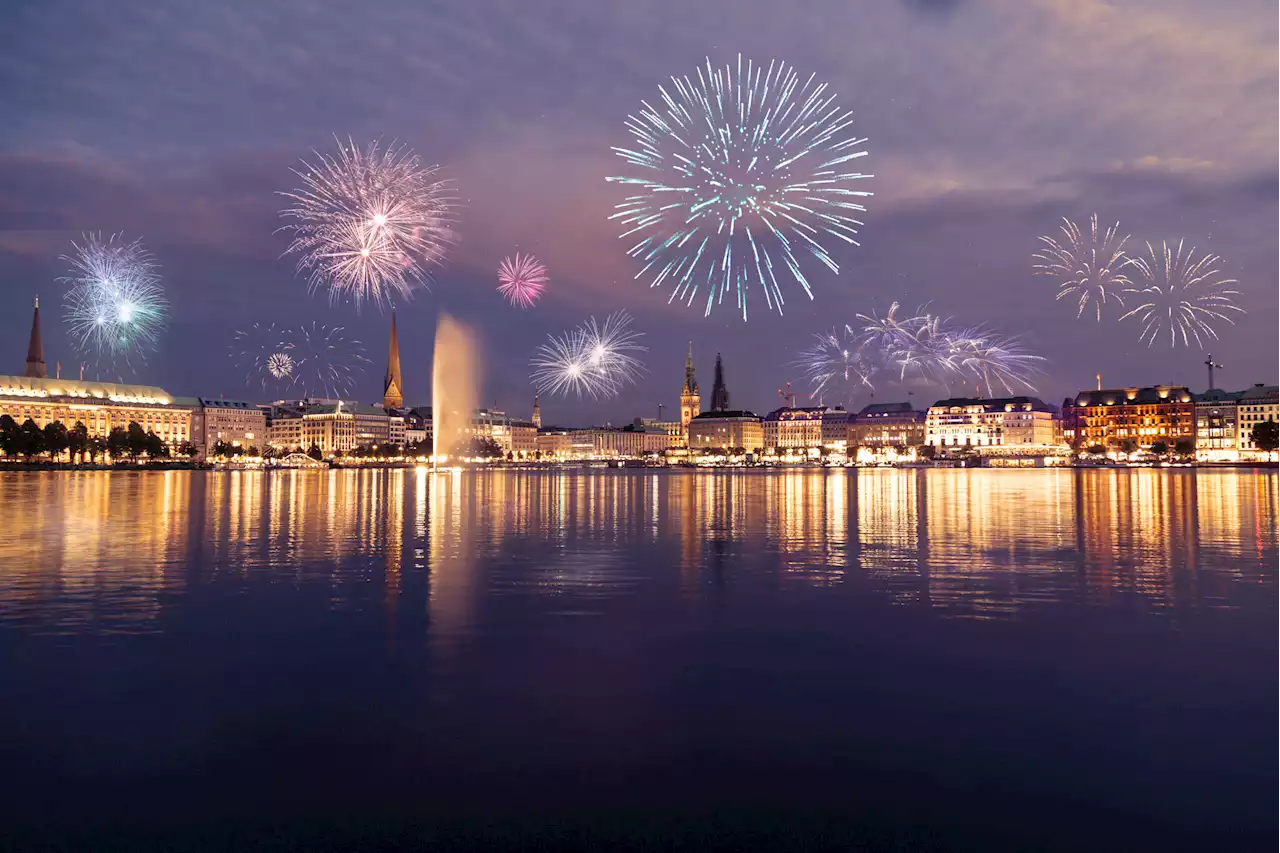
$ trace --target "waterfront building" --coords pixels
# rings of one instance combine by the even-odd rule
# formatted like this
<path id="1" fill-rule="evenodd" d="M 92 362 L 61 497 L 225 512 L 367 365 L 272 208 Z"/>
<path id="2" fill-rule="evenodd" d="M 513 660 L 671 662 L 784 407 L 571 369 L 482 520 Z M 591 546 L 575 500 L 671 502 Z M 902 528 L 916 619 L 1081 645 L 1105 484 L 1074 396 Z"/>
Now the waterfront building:
<path id="1" fill-rule="evenodd" d="M 392 311 L 387 367 L 384 377 L 384 389 L 383 408 L 387 410 L 400 410 L 403 406 L 403 383 L 401 373 L 396 322 L 396 315 Z"/>
<path id="2" fill-rule="evenodd" d="M 557 427 L 538 428 L 536 440 L 536 450 L 543 458 L 552 459 L 567 459 L 570 455 L 572 447 L 572 440 L 568 429 Z"/>
<path id="3" fill-rule="evenodd" d="M 256 405 L 248 402 L 194 398 L 191 440 L 203 458 L 212 457 L 214 446 L 220 441 L 236 447 L 265 447 L 268 440 L 266 413 Z"/>
<path id="4" fill-rule="evenodd" d="M 680 419 L 682 444 L 688 444 L 688 427 L 693 418 L 699 414 L 701 409 L 701 400 L 692 358 L 692 343 L 690 342 L 686 365 L 684 386 L 682 386 L 680 398 Z"/>
<path id="5" fill-rule="evenodd" d="M 1252 440 L 1252 430 L 1256 424 L 1267 421 L 1280 421 L 1280 406 L 1278 406 L 1278 386 L 1267 386 L 1259 383 L 1240 393 L 1238 400 L 1237 429 L 1237 448 L 1243 457 L 1257 457 L 1263 455 Z"/>
<path id="6" fill-rule="evenodd" d="M 357 447 L 376 447 L 387 443 L 402 447 L 405 441 L 405 417 L 398 413 L 392 414 L 378 406 L 338 401 L 307 401 L 289 405 L 273 404 L 267 432 L 269 445 L 278 449 L 292 449 L 301 447 L 304 451 L 315 445 L 326 456 L 348 453 Z"/>
<path id="7" fill-rule="evenodd" d="M 1238 458 L 1237 412 L 1238 402 L 1242 392 L 1227 392 L 1220 389 L 1211 388 L 1204 393 L 1193 395 L 1195 418 L 1195 436 L 1196 458 L 1201 461 L 1228 461 Z"/>
<path id="8" fill-rule="evenodd" d="M 1147 448 L 1157 442 L 1164 442 L 1171 447 L 1178 439 L 1195 438 L 1195 405 L 1190 391 L 1184 386 L 1153 386 L 1083 391 L 1068 401 L 1063 410 L 1063 428 L 1066 441 L 1082 449 L 1094 446 L 1117 450 L 1130 440 L 1139 448 Z"/>
<path id="9" fill-rule="evenodd" d="M 913 409 L 910 402 L 894 403 L 875 403 L 866 406 L 850 419 L 848 430 L 848 447 L 855 448 L 915 447 L 925 443 L 925 430 L 926 412 Z"/>
<path id="10" fill-rule="evenodd" d="M 685 432 L 679 421 L 664 421 L 659 419 L 641 418 L 636 418 L 634 422 L 635 426 L 664 431 L 668 437 L 668 447 L 679 447 L 684 441 Z"/>
<path id="11" fill-rule="evenodd" d="M 703 449 L 733 450 L 740 448 L 746 452 L 755 453 L 760 451 L 765 445 L 761 418 L 752 412 L 743 410 L 705 411 L 690 422 L 688 433 L 689 447 L 694 450 Z"/>
<path id="12" fill-rule="evenodd" d="M 925 444 L 936 447 L 1017 448 L 1024 451 L 1045 448 L 1058 448 L 1062 443 L 1061 423 L 1056 409 L 1035 397 L 1018 396 L 1005 398 L 954 398 L 938 401 L 927 411 L 925 421 Z"/>
<path id="13" fill-rule="evenodd" d="M 849 429 L 853 416 L 840 405 L 834 408 L 823 412 L 821 424 L 822 437 L 821 441 L 823 449 L 829 453 L 846 454 L 849 447 L 848 440 Z"/>
<path id="14" fill-rule="evenodd" d="M 415 408 L 404 410 L 404 439 L 406 447 L 417 445 L 425 445 L 429 447 L 432 436 L 431 423 L 431 408 Z"/>
<path id="15" fill-rule="evenodd" d="M 822 423 L 826 407 L 782 407 L 767 414 L 762 421 L 762 428 L 764 447 L 785 450 L 816 450 L 822 447 L 823 441 Z"/>
<path id="16" fill-rule="evenodd" d="M 84 424 L 90 436 L 106 437 L 114 427 L 127 428 L 130 423 L 136 423 L 144 430 L 153 431 L 174 449 L 181 443 L 191 441 L 193 406 L 184 404 L 162 389 L 152 386 L 98 382 L 46 377 L 37 301 L 34 314 L 23 376 L 0 375 L 0 416 L 9 414 L 19 425 L 29 419 L 42 428 L 57 420 L 70 429 L 78 422 Z"/>
<path id="17" fill-rule="evenodd" d="M 595 427 L 568 431 L 568 457 L 573 458 L 639 458 L 651 453 L 661 453 L 669 447 L 669 436 L 664 430 L 642 427 L 631 424 L 621 428 Z"/>

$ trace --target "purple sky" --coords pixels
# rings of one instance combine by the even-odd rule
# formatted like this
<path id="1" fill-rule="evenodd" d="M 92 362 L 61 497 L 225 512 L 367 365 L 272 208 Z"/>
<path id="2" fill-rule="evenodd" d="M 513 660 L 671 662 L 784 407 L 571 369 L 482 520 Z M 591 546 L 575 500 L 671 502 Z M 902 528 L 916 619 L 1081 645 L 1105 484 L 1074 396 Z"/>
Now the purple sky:
<path id="1" fill-rule="evenodd" d="M 354 5 L 295 0 L 121 0 L 112 3 L 30 0 L 7 4 L 0 46 L 0 324 L 9 372 L 22 368 L 32 295 L 44 299 L 46 358 L 70 371 L 79 360 L 60 326 L 62 255 L 82 230 L 141 235 L 162 265 L 173 314 L 160 354 L 132 377 L 178 394 L 259 399 L 227 357 L 234 331 L 255 321 L 338 323 L 364 342 L 375 365 L 358 388 L 363 400 L 379 398 L 389 317 L 312 297 L 286 257 L 273 192 L 294 186 L 289 169 L 314 147 L 329 150 L 333 134 L 401 139 L 456 180 L 463 201 L 457 246 L 434 286 L 398 312 L 407 400 L 429 402 L 431 335 L 442 308 L 477 328 L 485 358 L 483 401 L 523 415 L 531 404 L 527 360 L 546 335 L 622 307 L 632 312 L 649 345 L 647 377 L 617 401 L 544 401 L 544 419 L 563 423 L 614 422 L 675 411 L 689 339 L 707 402 L 715 354 L 722 351 L 733 406 L 768 411 L 785 381 L 803 384 L 791 362 L 813 334 L 898 301 L 1017 334 L 1049 361 L 1039 394 L 1051 403 L 1094 383 L 1205 385 L 1201 350 L 1138 344 L 1138 324 L 1081 320 L 1030 267 L 1037 236 L 1096 211 L 1140 240 L 1182 239 L 1223 256 L 1249 313 L 1211 347 L 1225 388 L 1277 380 L 1277 14 L 1274 0 L 1207 3 L 1190 0 L 790 0 L 784 15 L 773 0 L 453 0 L 380 0 Z M 603 179 L 622 168 L 608 148 L 628 141 L 622 121 L 670 75 L 690 73 L 707 56 L 721 64 L 739 54 L 763 60 L 779 57 L 830 82 L 870 143 L 863 169 L 874 173 L 861 247 L 836 250 L 840 276 L 813 269 L 814 301 L 791 287 L 785 317 L 769 314 L 757 300 L 745 325 L 728 305 L 707 319 L 637 281 L 609 213 L 620 194 Z M 496 265 L 516 249 L 537 253 L 553 275 L 548 295 L 532 312 L 509 308 L 496 292 Z"/>

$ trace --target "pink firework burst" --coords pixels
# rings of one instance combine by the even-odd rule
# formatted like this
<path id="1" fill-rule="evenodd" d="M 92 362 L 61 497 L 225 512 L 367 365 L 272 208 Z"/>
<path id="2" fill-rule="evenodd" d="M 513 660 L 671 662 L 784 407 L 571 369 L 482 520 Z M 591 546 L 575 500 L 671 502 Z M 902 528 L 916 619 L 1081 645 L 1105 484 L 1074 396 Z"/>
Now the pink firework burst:
<path id="1" fill-rule="evenodd" d="M 547 268 L 532 255 L 522 255 L 517 253 L 514 257 L 507 257 L 501 264 L 498 271 L 499 286 L 498 291 L 504 295 L 512 305 L 530 309 L 542 294 L 548 282 Z"/>

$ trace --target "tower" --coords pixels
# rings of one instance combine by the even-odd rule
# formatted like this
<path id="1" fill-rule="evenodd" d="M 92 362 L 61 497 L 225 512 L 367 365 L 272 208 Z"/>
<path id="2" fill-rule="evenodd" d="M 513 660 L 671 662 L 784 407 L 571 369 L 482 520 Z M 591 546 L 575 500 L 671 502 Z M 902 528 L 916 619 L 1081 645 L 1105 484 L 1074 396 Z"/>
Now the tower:
<path id="1" fill-rule="evenodd" d="M 403 398 L 398 341 L 395 312 L 392 316 L 387 368 L 384 380 L 384 392 L 383 409 L 399 409 L 403 407 Z"/>
<path id="2" fill-rule="evenodd" d="M 729 395 L 724 382 L 721 354 L 717 353 L 711 403 L 711 411 L 722 412 L 729 410 Z"/>
<path id="3" fill-rule="evenodd" d="M 692 344 L 690 341 L 685 373 L 685 380 L 680 397 L 681 427 L 687 441 L 687 434 L 689 422 L 700 413 L 700 394 L 696 379 L 692 357 Z"/>
<path id="4" fill-rule="evenodd" d="M 39 318 L 38 296 L 35 301 L 28 351 L 24 373 L 24 377 L 45 378 L 47 374 L 44 360 Z"/>
<path id="5" fill-rule="evenodd" d="M 540 403 L 539 396 L 536 392 L 533 407 L 531 421 L 536 428 L 541 428 L 542 423 L 540 409 Z"/>

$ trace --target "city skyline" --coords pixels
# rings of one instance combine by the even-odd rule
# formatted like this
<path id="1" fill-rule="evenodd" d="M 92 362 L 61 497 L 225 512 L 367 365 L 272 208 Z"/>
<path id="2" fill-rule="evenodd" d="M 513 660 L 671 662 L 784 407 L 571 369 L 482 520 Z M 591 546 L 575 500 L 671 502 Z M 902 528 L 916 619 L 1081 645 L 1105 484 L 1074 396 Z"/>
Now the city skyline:
<path id="1" fill-rule="evenodd" d="M 813 334 L 896 301 L 1018 336 L 1046 361 L 1036 391 L 1050 401 L 1091 386 L 1099 371 L 1108 384 L 1188 384 L 1205 356 L 1200 348 L 1145 347 L 1137 325 L 1099 326 L 1054 300 L 1053 282 L 1033 276 L 1031 255 L 1062 218 L 1120 221 L 1136 240 L 1185 239 L 1222 257 L 1249 313 L 1209 348 L 1236 386 L 1275 381 L 1276 256 L 1274 22 L 1263 4 L 1243 3 L 1208 17 L 1191 2 L 1112 7 L 1106 4 L 903 2 L 856 10 L 830 2 L 760 33 L 740 5 L 702 4 L 685 27 L 663 28 L 668 4 L 657 0 L 620 10 L 566 0 L 540 21 L 513 21 L 526 48 L 517 54 L 488 47 L 497 9 L 398 5 L 348 21 L 224 6 L 189 8 L 187 31 L 139 7 L 93 10 L 65 22 L 56 10 L 28 7 L 10 32 L 30 35 L 8 46 L 7 89 L 25 93 L 0 136 L 0 301 L 16 306 L 41 295 L 50 320 L 63 312 L 59 257 L 87 230 L 142 237 L 160 265 L 171 310 L 156 356 L 125 377 L 134 382 L 232 397 L 253 396 L 224 355 L 233 331 L 254 322 L 338 324 L 380 353 L 388 312 L 331 305 L 293 273 L 273 194 L 291 186 L 290 168 L 338 135 L 406 142 L 458 184 L 460 243 L 437 272 L 432 289 L 397 307 L 407 400 L 426 400 L 434 318 L 444 309 L 476 329 L 486 365 L 480 398 L 513 409 L 530 395 L 527 361 L 545 335 L 623 308 L 648 337 L 647 374 L 624 397 L 606 401 L 542 401 L 561 421 L 614 421 L 672 404 L 667 376 L 692 337 L 701 353 L 721 352 L 737 377 L 739 403 L 763 408 L 786 383 L 807 391 L 792 361 Z M 816 277 L 813 302 L 790 290 L 784 317 L 757 312 L 745 326 L 728 310 L 707 319 L 644 285 L 607 218 L 618 198 L 605 183 L 612 147 L 627 143 L 624 119 L 670 75 L 739 54 L 784 58 L 829 81 L 869 142 L 870 198 L 860 245 L 835 252 L 841 272 Z M 432 62 L 383 48 L 378 95 L 346 85 L 312 88 L 308 81 L 340 73 L 343 55 L 384 38 L 395 44 L 442 27 L 458 36 L 433 45 Z M 533 310 L 512 309 L 496 290 L 498 262 L 517 251 L 535 253 L 548 267 L 551 285 Z M 571 59 L 556 47 L 555 21 L 571 18 L 600 37 Z M 298 51 L 284 56 L 232 33 L 278 34 L 288 19 Z M 60 323 L 46 322 L 45 343 L 69 368 L 71 343 Z M 267 81 L 280 108 L 263 114 L 259 98 L 230 99 L 227 94 Z M 357 379 L 354 398 L 377 400 L 382 369 L 375 365 Z M 117 49 L 126 33 L 145 35 L 154 50 L 136 58 Z M 990 47 L 997 64 L 979 69 L 966 59 L 974 43 Z M 26 312 L 5 312 L 0 335 L 22 335 Z M 192 104 L 212 102 L 225 109 L 216 123 Z M 1062 73 L 1074 74 L 1071 93 L 1053 83 Z M 86 55 L 109 71 L 91 76 Z M 196 30 L 207 35 L 180 50 Z"/>

